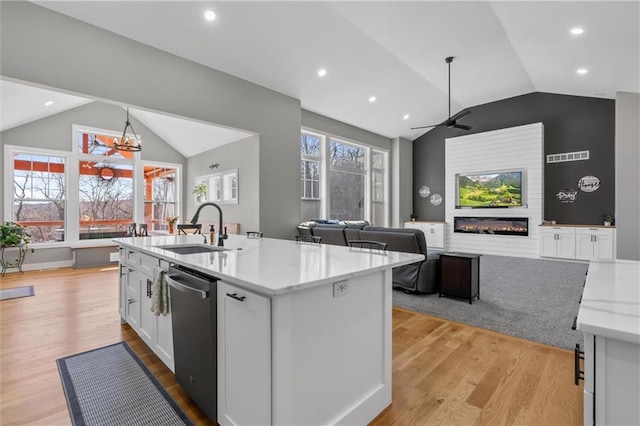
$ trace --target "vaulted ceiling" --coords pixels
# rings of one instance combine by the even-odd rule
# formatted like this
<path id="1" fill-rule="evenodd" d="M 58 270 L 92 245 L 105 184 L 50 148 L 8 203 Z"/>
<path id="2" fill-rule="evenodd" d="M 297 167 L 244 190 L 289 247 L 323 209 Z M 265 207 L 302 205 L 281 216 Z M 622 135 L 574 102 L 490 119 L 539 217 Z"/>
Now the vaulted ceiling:
<path id="1" fill-rule="evenodd" d="M 455 56 L 451 69 L 452 114 L 464 108 L 536 91 L 591 97 L 614 98 L 617 91 L 640 92 L 640 2 L 636 1 L 510 1 L 312 2 L 270 2 L 87 1 L 71 2 L 42 1 L 37 4 L 171 53 L 242 78 L 301 100 L 303 108 L 388 137 L 403 137 L 413 140 L 426 130 L 414 131 L 411 127 L 442 122 L 448 115 L 446 56 Z M 216 19 L 210 22 L 202 17 L 206 10 L 215 11 Z M 569 30 L 580 27 L 583 31 L 579 36 Z M 326 69 L 326 76 L 318 76 L 319 69 Z M 577 69 L 585 69 L 586 73 L 578 74 Z"/>

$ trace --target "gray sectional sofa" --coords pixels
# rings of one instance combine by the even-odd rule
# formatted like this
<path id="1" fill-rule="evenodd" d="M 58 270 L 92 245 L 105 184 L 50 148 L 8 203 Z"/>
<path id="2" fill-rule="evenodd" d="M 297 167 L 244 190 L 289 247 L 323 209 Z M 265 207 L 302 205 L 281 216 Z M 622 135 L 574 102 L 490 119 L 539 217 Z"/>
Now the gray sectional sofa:
<path id="1" fill-rule="evenodd" d="M 320 236 L 322 244 L 342 245 L 346 246 L 350 240 L 368 240 L 384 242 L 388 244 L 387 250 L 425 254 L 425 261 L 399 267 L 393 269 L 393 287 L 407 292 L 424 293 L 434 293 L 439 290 L 440 282 L 440 264 L 439 255 L 441 251 L 428 249 L 423 232 L 417 229 L 393 228 L 371 226 L 365 221 L 332 221 L 319 220 L 303 222 L 297 228 L 299 235 Z"/>

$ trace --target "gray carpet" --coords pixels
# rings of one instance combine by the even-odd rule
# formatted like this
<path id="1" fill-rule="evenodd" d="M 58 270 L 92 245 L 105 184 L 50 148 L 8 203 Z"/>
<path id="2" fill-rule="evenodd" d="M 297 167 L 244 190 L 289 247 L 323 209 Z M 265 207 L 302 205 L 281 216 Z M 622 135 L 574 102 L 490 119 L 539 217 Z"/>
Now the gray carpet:
<path id="1" fill-rule="evenodd" d="M 474 300 L 472 305 L 463 300 L 444 297 L 440 298 L 437 293 L 430 295 L 414 295 L 395 290 L 393 294 L 393 304 L 396 306 L 484 328 L 534 341 L 572 350 L 576 343 L 582 343 L 581 333 L 571 330 L 573 319 L 577 315 L 579 306 L 578 302 L 582 293 L 588 264 L 487 255 L 480 257 L 480 300 Z"/>
<path id="2" fill-rule="evenodd" d="M 193 425 L 191 421 L 126 343 L 123 342 L 56 360 L 70 411 L 73 426 L 85 425 L 108 426 L 124 425 L 175 426 Z"/>
<path id="3" fill-rule="evenodd" d="M 34 290 L 33 286 L 26 286 L 22 287 L 17 287 L 4 289 L 0 289 L 0 300 L 6 300 L 25 297 L 34 296 Z"/>

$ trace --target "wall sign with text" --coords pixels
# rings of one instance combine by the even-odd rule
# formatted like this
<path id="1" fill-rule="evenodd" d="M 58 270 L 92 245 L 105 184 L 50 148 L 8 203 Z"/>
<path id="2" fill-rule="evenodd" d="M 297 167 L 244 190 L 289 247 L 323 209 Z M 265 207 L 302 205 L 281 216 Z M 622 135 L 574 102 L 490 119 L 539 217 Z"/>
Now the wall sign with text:
<path id="1" fill-rule="evenodd" d="M 578 188 L 584 192 L 593 192 L 600 188 L 600 181 L 598 177 L 592 176 L 585 176 L 578 180 Z"/>

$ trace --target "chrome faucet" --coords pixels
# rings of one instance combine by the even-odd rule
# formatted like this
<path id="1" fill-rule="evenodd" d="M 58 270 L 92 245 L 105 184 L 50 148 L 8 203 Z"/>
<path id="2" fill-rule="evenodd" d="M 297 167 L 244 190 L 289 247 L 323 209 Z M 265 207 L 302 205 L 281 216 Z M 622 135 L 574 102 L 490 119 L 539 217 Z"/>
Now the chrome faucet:
<path id="1" fill-rule="evenodd" d="M 228 239 L 228 235 L 226 233 L 226 226 L 223 232 L 223 213 L 219 205 L 212 202 L 207 202 L 200 205 L 196 211 L 192 219 L 191 220 L 191 224 L 196 225 L 199 217 L 200 211 L 206 206 L 212 206 L 216 208 L 219 213 L 218 246 L 224 246 L 224 239 Z M 205 240 L 206 242 L 206 235 Z"/>

